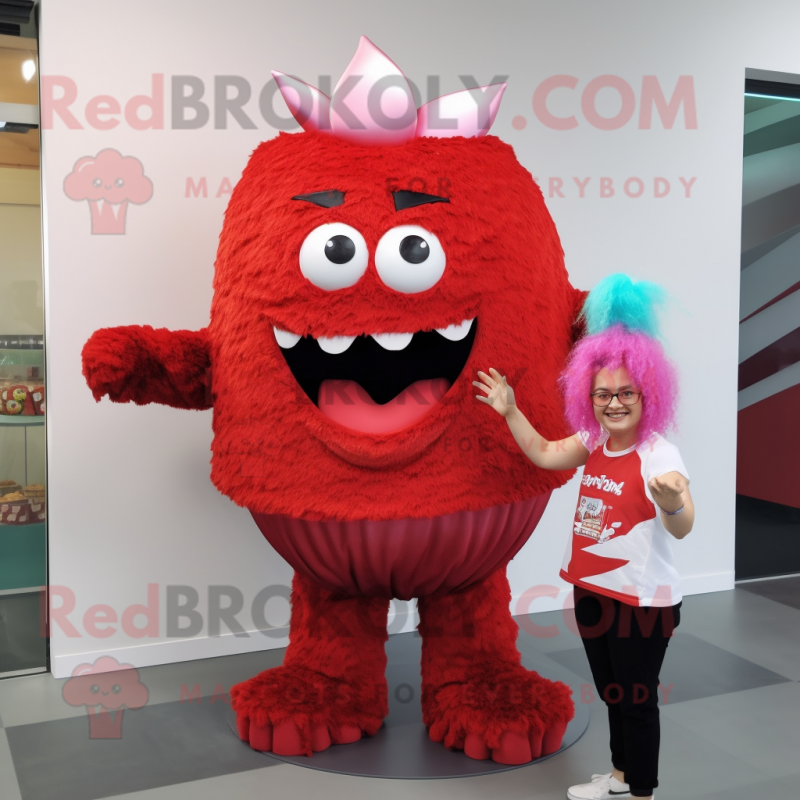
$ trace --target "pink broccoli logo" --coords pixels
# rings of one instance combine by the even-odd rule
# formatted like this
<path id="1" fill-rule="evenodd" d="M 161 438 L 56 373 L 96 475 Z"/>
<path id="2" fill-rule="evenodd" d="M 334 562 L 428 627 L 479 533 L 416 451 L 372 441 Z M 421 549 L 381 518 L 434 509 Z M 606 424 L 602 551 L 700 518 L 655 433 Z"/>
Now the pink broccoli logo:
<path id="1" fill-rule="evenodd" d="M 92 234 L 124 234 L 128 204 L 143 204 L 151 199 L 153 191 L 152 181 L 145 176 L 143 166 L 136 157 L 124 156 L 114 149 L 103 149 L 95 157 L 87 156 L 77 160 L 72 172 L 64 179 L 64 191 L 69 198 L 76 201 L 88 200 L 92 219 Z"/>
<path id="2" fill-rule="evenodd" d="M 147 703 L 149 695 L 147 688 L 140 682 L 137 670 L 131 664 L 120 664 L 114 657 L 102 656 L 92 664 L 82 664 L 75 668 L 71 677 L 63 686 L 63 697 L 66 703 L 74 707 L 86 705 L 89 718 L 90 739 L 118 739 L 122 737 L 122 721 L 125 708 L 137 709 L 142 707 Z"/>

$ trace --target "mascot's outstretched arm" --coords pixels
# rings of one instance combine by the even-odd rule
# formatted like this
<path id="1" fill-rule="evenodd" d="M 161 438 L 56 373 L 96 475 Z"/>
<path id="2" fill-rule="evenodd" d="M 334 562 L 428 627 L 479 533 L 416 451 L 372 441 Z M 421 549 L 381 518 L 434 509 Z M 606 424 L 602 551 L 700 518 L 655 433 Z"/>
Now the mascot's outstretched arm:
<path id="1" fill-rule="evenodd" d="M 107 395 L 113 402 L 133 402 L 140 405 L 156 403 L 184 409 L 206 409 L 212 406 L 210 387 L 210 352 L 206 328 L 199 331 L 155 329 L 150 326 L 124 326 L 97 330 L 88 341 L 82 351 L 83 373 L 96 401 Z"/>

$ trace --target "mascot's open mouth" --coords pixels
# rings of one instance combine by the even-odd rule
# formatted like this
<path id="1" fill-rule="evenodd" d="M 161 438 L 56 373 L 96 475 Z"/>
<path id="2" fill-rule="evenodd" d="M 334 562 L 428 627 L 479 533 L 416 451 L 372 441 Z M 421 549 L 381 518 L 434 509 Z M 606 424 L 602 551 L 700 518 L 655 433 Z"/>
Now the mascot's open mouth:
<path id="1" fill-rule="evenodd" d="M 414 424 L 440 401 L 462 372 L 471 351 L 477 327 L 477 320 L 473 318 L 445 328 L 413 333 L 374 333 L 369 335 L 325 337 L 304 337 L 273 327 L 275 337 L 289 368 L 300 387 L 325 416 L 351 429 L 368 433 L 386 433 L 400 430 Z"/>

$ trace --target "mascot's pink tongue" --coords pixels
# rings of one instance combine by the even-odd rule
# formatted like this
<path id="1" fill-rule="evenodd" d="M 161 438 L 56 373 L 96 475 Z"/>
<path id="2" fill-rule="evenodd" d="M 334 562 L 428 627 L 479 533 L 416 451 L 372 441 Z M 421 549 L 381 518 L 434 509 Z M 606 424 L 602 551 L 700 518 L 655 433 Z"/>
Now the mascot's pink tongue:
<path id="1" fill-rule="evenodd" d="M 427 413 L 444 395 L 450 387 L 450 382 L 443 378 L 416 381 L 387 403 L 378 405 L 357 382 L 346 380 L 324 380 L 319 387 L 318 406 L 324 415 L 348 428 L 367 433 L 386 433 L 396 431 L 410 426 Z"/>

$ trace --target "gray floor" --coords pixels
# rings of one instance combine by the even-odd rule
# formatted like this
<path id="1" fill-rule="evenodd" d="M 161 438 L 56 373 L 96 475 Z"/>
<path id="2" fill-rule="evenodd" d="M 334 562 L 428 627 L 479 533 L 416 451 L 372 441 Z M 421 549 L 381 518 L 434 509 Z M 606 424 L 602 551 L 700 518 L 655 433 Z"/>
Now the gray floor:
<path id="1" fill-rule="evenodd" d="M 580 642 L 560 612 L 530 616 L 537 626 L 557 626 L 557 635 L 539 638 L 521 630 L 519 645 L 524 654 L 544 654 L 576 675 L 576 701 L 588 706 L 591 720 L 586 734 L 571 748 L 546 761 L 512 771 L 446 780 L 396 780 L 338 775 L 288 764 L 251 751 L 237 742 L 225 722 L 225 703 L 218 691 L 281 661 L 281 651 L 140 669 L 151 696 L 145 708 L 125 711 L 119 740 L 91 738 L 85 707 L 70 707 L 61 696 L 63 683 L 45 675 L 0 680 L 0 799 L 5 800 L 92 800 L 123 796 L 138 800 L 216 800 L 221 796 L 243 800 L 291 795 L 306 798 L 408 798 L 492 798 L 496 800 L 523 798 L 564 799 L 566 787 L 609 768 L 605 707 L 594 698 Z M 736 800 L 771 796 L 797 797 L 800 783 L 800 607 L 798 578 L 742 584 L 736 590 L 684 598 L 681 624 L 669 648 L 662 673 L 662 740 L 659 800 Z M 200 685 L 202 700 L 180 702 L 183 685 Z"/>
<path id="2" fill-rule="evenodd" d="M 800 610 L 800 575 L 781 579 L 756 581 L 740 584 L 740 588 Z"/>

